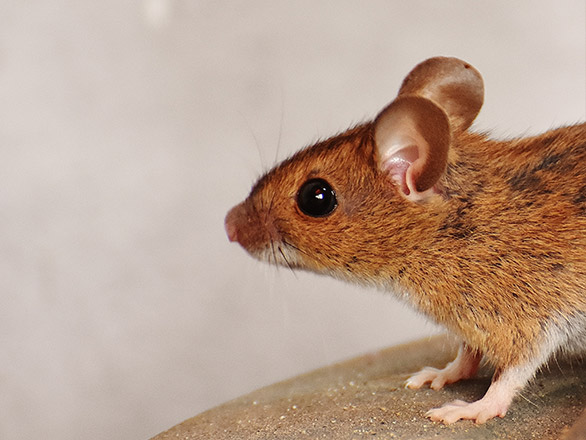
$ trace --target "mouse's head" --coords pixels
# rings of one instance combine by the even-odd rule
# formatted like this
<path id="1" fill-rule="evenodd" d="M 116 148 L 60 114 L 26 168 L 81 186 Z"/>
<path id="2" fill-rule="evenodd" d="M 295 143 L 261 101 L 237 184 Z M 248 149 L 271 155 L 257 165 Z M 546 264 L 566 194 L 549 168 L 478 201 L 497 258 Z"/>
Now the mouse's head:
<path id="1" fill-rule="evenodd" d="M 482 105 L 483 90 L 481 77 L 470 65 L 453 58 L 433 58 L 417 66 L 404 81 L 397 98 L 378 115 L 373 122 L 358 126 L 342 134 L 302 150 L 267 173 L 255 184 L 248 198 L 228 213 L 225 224 L 229 240 L 238 242 L 255 257 L 292 268 L 303 268 L 353 278 L 361 274 L 368 278 L 376 267 L 387 265 L 393 255 L 408 252 L 405 243 L 416 242 L 422 228 L 418 221 L 432 203 L 442 203 L 438 182 L 445 170 L 452 133 L 468 128 Z"/>

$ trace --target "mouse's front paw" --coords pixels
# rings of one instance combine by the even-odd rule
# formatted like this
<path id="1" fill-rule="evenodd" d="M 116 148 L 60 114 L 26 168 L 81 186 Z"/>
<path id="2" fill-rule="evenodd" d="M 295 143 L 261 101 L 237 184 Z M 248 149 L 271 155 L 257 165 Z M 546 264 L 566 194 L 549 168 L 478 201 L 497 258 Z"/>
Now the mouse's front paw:
<path id="1" fill-rule="evenodd" d="M 409 377 L 405 383 L 405 387 L 412 389 L 417 389 L 421 388 L 424 384 L 430 383 L 430 388 L 437 390 L 441 389 L 448 381 L 444 370 L 440 370 L 435 368 L 427 367 Z"/>
<path id="2" fill-rule="evenodd" d="M 501 405 L 493 401 L 481 399 L 481 400 L 471 403 L 458 400 L 449 403 L 439 408 L 432 409 L 426 413 L 426 417 L 434 421 L 441 422 L 445 424 L 450 424 L 456 422 L 461 419 L 466 420 L 473 420 L 476 424 L 481 424 L 495 417 L 504 417 L 508 409 L 508 405 Z"/>
<path id="3" fill-rule="evenodd" d="M 463 343 L 458 352 L 456 359 L 450 363 L 444 368 L 440 370 L 435 368 L 427 367 L 423 369 L 419 372 L 411 376 L 405 383 L 406 387 L 413 389 L 419 388 L 425 384 L 430 382 L 430 389 L 438 390 L 444 387 L 444 385 L 456 382 L 462 379 L 466 379 L 472 377 L 476 374 L 482 355 L 479 351 L 472 349 Z"/>

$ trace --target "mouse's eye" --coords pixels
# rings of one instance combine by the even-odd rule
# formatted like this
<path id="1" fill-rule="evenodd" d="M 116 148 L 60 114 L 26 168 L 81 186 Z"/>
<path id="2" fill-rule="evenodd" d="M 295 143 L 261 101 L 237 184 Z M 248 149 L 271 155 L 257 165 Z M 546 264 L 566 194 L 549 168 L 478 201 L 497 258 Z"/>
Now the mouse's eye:
<path id="1" fill-rule="evenodd" d="M 329 184 L 324 179 L 311 179 L 304 183 L 299 190 L 297 197 L 297 203 L 301 211 L 305 214 L 314 217 L 323 217 L 332 213 L 337 205 L 336 194 Z"/>

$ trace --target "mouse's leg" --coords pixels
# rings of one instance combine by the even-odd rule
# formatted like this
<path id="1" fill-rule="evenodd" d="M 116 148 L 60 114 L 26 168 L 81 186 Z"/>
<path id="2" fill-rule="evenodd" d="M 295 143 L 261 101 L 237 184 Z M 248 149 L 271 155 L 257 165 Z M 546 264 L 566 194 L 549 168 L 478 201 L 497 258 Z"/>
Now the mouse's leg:
<path id="1" fill-rule="evenodd" d="M 427 412 L 426 416 L 432 420 L 450 424 L 462 419 L 474 420 L 478 424 L 483 423 L 497 416 L 504 417 L 510 405 L 512 400 L 520 388 L 522 388 L 534 373 L 534 369 L 529 370 L 517 368 L 510 368 L 495 372 L 492 383 L 483 398 L 477 401 L 470 403 L 458 400 L 449 403 L 439 408 L 434 408 Z"/>
<path id="2" fill-rule="evenodd" d="M 460 347 L 456 358 L 443 369 L 438 369 L 430 367 L 425 368 L 410 377 L 405 383 L 406 387 L 413 389 L 417 389 L 429 382 L 432 389 L 437 390 L 441 389 L 444 385 L 456 382 L 462 379 L 466 379 L 472 377 L 476 374 L 480 362 L 482 358 L 482 354 L 478 351 L 471 348 L 464 342 Z"/>
<path id="3" fill-rule="evenodd" d="M 505 366 L 501 365 L 496 368 L 491 384 L 483 398 L 475 402 L 469 403 L 458 400 L 431 410 L 425 415 L 435 421 L 440 421 L 446 424 L 453 423 L 461 419 L 473 420 L 477 423 L 483 423 L 495 417 L 504 417 L 513 399 L 534 375 L 540 366 L 544 364 L 551 355 L 563 344 L 567 342 L 568 330 L 562 326 L 567 323 L 560 324 L 556 321 L 552 321 L 552 325 L 547 326 L 543 336 L 542 342 L 531 347 L 516 347 L 518 358 L 517 362 Z"/>
<path id="4" fill-rule="evenodd" d="M 539 367 L 543 362 L 543 358 L 539 358 L 528 362 L 511 367 L 497 369 L 493 377 L 491 385 L 482 399 L 471 403 L 456 400 L 441 407 L 431 410 L 425 415 L 435 421 L 440 421 L 446 424 L 453 423 L 461 419 L 473 420 L 478 424 L 483 423 L 497 416 L 504 417 L 513 399 L 521 388 L 532 378 Z"/>

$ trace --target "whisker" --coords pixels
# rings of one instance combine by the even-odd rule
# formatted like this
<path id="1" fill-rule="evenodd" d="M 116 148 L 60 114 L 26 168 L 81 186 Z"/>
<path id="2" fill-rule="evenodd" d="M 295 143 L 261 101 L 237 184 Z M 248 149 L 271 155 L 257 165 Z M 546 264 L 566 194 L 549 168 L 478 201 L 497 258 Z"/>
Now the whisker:
<path id="1" fill-rule="evenodd" d="M 273 194 L 270 200 L 269 205 L 267 210 L 267 214 L 268 216 L 271 212 L 274 202 L 276 198 L 276 192 L 273 192 Z"/>
<path id="2" fill-rule="evenodd" d="M 284 253 L 281 247 L 279 245 L 278 249 L 285 262 L 287 266 L 291 271 L 294 275 L 296 277 L 297 277 L 297 273 L 294 270 L 292 266 L 287 258 Z"/>
<path id="3" fill-rule="evenodd" d="M 310 256 L 309 253 L 292 244 L 285 240 L 282 240 L 282 243 L 287 246 L 292 248 L 299 252 L 308 256 Z"/>
<path id="4" fill-rule="evenodd" d="M 263 207 L 262 205 L 263 203 L 262 198 L 257 199 L 253 198 L 252 200 L 251 207 L 253 212 L 255 216 L 258 216 L 258 213 L 263 211 Z"/>
<path id="5" fill-rule="evenodd" d="M 278 269 L 277 257 L 275 249 L 275 244 L 273 240 L 271 240 L 270 243 L 272 254 L 273 260 L 271 263 L 270 259 L 270 255 L 269 258 L 269 263 L 275 265 Z"/>
<path id="6" fill-rule="evenodd" d="M 525 396 L 524 395 L 523 393 L 519 393 L 519 396 L 525 400 L 530 404 L 536 407 L 539 407 L 539 405 L 538 405 Z"/>
<path id="7" fill-rule="evenodd" d="M 281 84 L 281 112 L 278 137 L 276 150 L 274 159 L 274 163 L 277 163 L 278 160 L 280 147 L 281 143 L 283 126 L 284 116 L 284 97 L 283 88 Z"/>
<path id="8" fill-rule="evenodd" d="M 266 167 L 264 157 L 262 153 L 262 149 L 260 148 L 260 144 L 256 135 L 245 115 L 241 112 L 240 111 L 240 115 L 244 121 L 249 131 L 255 142 L 262 170 L 266 170 Z"/>

